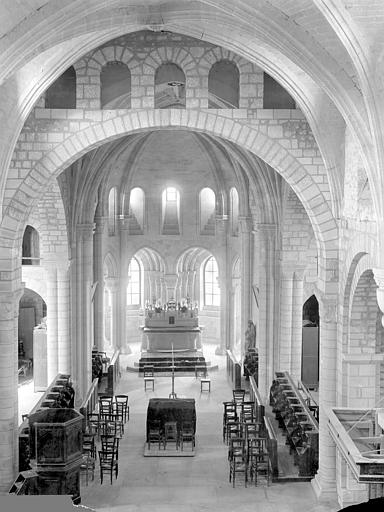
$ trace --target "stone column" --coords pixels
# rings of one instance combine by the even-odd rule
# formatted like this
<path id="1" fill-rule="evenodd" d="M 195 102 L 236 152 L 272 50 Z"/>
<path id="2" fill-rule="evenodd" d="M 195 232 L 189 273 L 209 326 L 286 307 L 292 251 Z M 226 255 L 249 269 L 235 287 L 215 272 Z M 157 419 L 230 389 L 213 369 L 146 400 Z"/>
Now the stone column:
<path id="1" fill-rule="evenodd" d="M 294 382 L 301 380 L 302 356 L 302 325 L 303 289 L 304 284 L 303 281 L 305 265 L 296 267 L 294 271 L 292 293 L 292 325 L 291 358 L 291 368 L 290 372 Z"/>
<path id="2" fill-rule="evenodd" d="M 319 388 L 319 471 L 311 482 L 318 498 L 324 500 L 336 498 L 336 451 L 335 444 L 329 433 L 327 423 L 328 423 L 327 408 L 336 406 L 336 370 L 337 336 L 337 297 L 324 297 L 319 301 L 320 315 L 320 324 L 321 328 L 320 335 Z"/>
<path id="3" fill-rule="evenodd" d="M 282 261 L 281 264 L 280 287 L 280 317 L 279 340 L 279 370 L 291 372 L 292 340 L 292 312 L 293 290 L 294 269 L 289 263 Z"/>
<path id="4" fill-rule="evenodd" d="M 23 292 L 22 289 L 7 292 L 4 288 L 9 284 L 1 281 L 0 302 L 0 349 L 1 353 L 0 364 L 0 493 L 7 493 L 15 477 L 18 470 L 18 352 L 17 333 L 18 327 L 18 318 L 19 302 Z"/>
<path id="5" fill-rule="evenodd" d="M 219 276 L 220 280 L 219 284 L 220 288 L 220 344 L 216 349 L 216 353 L 219 355 L 223 355 L 226 353 L 226 349 L 230 348 L 231 330 L 231 324 L 232 304 L 230 295 L 231 285 L 231 272 L 228 265 L 228 261 L 226 252 L 227 248 L 226 240 L 228 233 L 228 217 L 224 215 L 216 217 L 216 229 L 217 235 L 223 246 L 223 254 L 221 259 L 220 272 Z M 194 271 L 194 282 L 196 279 L 196 271 Z M 195 296 L 192 302 L 199 300 Z"/>
<path id="6" fill-rule="evenodd" d="M 57 315 L 58 351 L 58 373 L 71 374 L 71 349 L 69 329 L 69 314 L 70 310 L 69 281 L 68 267 L 60 266 L 57 270 Z"/>
<path id="7" fill-rule="evenodd" d="M 94 247 L 94 275 L 93 273 L 94 283 L 97 283 L 94 295 L 94 345 L 96 349 L 103 350 L 105 345 L 104 332 L 105 332 L 104 323 L 104 283 L 103 260 L 103 235 L 107 219 L 104 217 L 99 216 L 95 218 Z"/>
<path id="8" fill-rule="evenodd" d="M 119 294 L 119 279 L 116 277 L 106 277 L 105 280 L 105 286 L 109 293 L 111 298 L 111 345 L 113 349 L 120 348 L 120 341 L 118 338 L 118 332 L 119 314 L 118 310 Z"/>
<path id="9" fill-rule="evenodd" d="M 46 269 L 47 291 L 47 378 L 48 384 L 49 386 L 58 373 L 58 302 L 57 269 L 53 266 Z"/>
<path id="10" fill-rule="evenodd" d="M 278 337 L 279 324 L 278 320 L 279 316 L 278 302 L 276 296 L 279 298 L 278 292 L 276 274 L 279 268 L 276 262 L 276 225 L 272 224 L 258 224 L 257 229 L 258 233 L 259 255 L 259 321 L 257 333 L 257 344 L 259 351 L 259 390 L 263 399 L 267 400 L 274 375 L 274 371 L 278 369 L 278 351 L 276 345 L 276 341 Z"/>
<path id="11" fill-rule="evenodd" d="M 251 294 L 252 274 L 251 270 L 252 266 L 251 262 L 252 258 L 251 249 L 251 241 L 252 223 L 250 217 L 239 217 L 239 221 L 241 237 L 241 333 L 242 335 L 241 350 L 242 357 L 245 351 L 245 338 L 244 334 L 248 326 L 248 322 L 251 318 Z"/>
<path id="12" fill-rule="evenodd" d="M 74 283 L 76 292 L 76 300 L 72 312 L 72 321 L 74 321 L 76 330 L 76 339 L 75 337 L 76 351 L 71 353 L 76 355 L 76 363 L 74 381 L 76 388 L 77 396 L 76 403 L 80 402 L 86 393 L 92 381 L 91 353 L 93 345 L 93 339 L 91 339 L 92 329 L 91 296 L 93 281 L 93 224 L 90 223 L 86 224 L 78 224 L 76 227 L 76 257 L 74 269 L 75 275 Z"/>

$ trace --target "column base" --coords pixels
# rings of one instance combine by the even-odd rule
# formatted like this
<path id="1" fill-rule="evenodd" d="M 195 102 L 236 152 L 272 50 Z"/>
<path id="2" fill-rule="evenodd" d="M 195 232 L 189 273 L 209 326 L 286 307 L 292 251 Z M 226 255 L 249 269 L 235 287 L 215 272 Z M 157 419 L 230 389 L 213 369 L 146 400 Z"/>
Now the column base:
<path id="1" fill-rule="evenodd" d="M 338 504 L 337 490 L 334 482 L 330 482 L 328 486 L 323 484 L 318 473 L 317 473 L 313 479 L 311 480 L 311 484 L 316 496 L 319 501 L 325 502 L 333 502 L 336 504 Z"/>
<path id="2" fill-rule="evenodd" d="M 217 346 L 215 350 L 215 355 L 222 355 L 222 356 L 226 355 L 226 350 L 220 346 Z"/>

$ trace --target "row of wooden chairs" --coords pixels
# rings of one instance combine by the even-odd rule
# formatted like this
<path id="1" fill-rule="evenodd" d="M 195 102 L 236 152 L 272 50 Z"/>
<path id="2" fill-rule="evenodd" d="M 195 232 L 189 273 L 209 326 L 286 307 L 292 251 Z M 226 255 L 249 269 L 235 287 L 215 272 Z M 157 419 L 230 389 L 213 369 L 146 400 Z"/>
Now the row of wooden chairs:
<path id="1" fill-rule="evenodd" d="M 224 409 L 223 414 L 223 442 L 227 441 L 228 422 L 252 423 L 256 422 L 255 405 L 254 401 L 243 401 L 239 406 L 233 401 L 231 402 L 223 402 Z"/>
<path id="2" fill-rule="evenodd" d="M 87 420 L 87 427 L 86 431 L 83 435 L 83 460 L 80 468 L 86 475 L 86 485 L 88 485 L 88 473 L 91 473 L 93 481 L 96 462 L 97 452 L 99 457 L 100 473 L 100 478 L 101 484 L 103 483 L 104 475 L 108 473 L 110 477 L 111 485 L 113 480 L 113 473 L 117 479 L 118 473 L 118 458 L 119 442 L 124 432 L 124 424 L 129 418 L 128 395 L 118 395 L 114 397 L 99 397 L 98 412 L 89 414 Z M 101 442 L 101 450 L 96 450 L 96 438 Z"/>
<path id="3" fill-rule="evenodd" d="M 235 488 L 236 476 L 243 473 L 245 485 L 247 488 L 248 478 L 253 481 L 256 487 L 260 475 L 264 474 L 268 486 L 270 485 L 271 475 L 271 466 L 267 446 L 267 442 L 266 438 L 254 438 L 246 440 L 243 438 L 232 438 L 229 447 L 228 455 L 229 465 L 229 482 L 233 482 Z"/>
<path id="4" fill-rule="evenodd" d="M 191 443 L 191 449 L 194 450 L 195 446 L 195 432 L 192 422 L 182 422 L 180 430 L 178 430 L 176 422 L 165 422 L 163 428 L 159 420 L 154 420 L 149 424 L 147 442 L 148 449 L 150 450 L 151 443 L 157 442 L 158 444 L 159 451 L 162 445 L 165 451 L 168 443 L 174 443 L 177 451 L 180 446 L 182 452 L 184 449 L 184 443 L 188 442 Z"/>

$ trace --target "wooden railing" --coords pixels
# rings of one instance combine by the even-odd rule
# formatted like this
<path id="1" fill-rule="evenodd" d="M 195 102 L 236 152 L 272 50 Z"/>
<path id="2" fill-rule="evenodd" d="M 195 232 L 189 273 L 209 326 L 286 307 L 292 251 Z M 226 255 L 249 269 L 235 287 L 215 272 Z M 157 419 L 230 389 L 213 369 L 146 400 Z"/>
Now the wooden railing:
<path id="1" fill-rule="evenodd" d="M 270 419 L 264 416 L 264 423 L 266 431 L 267 437 L 267 446 L 272 472 L 273 477 L 278 477 L 279 473 L 278 468 L 278 455 L 277 440 L 277 436 L 274 429 Z"/>
<path id="2" fill-rule="evenodd" d="M 319 419 L 319 407 L 306 385 L 300 380 L 299 379 L 297 387 L 299 391 L 301 391 L 304 397 L 304 399 L 310 411 L 311 411 L 315 418 L 318 423 Z"/>
<path id="3" fill-rule="evenodd" d="M 107 371 L 107 383 L 106 394 L 112 396 L 115 394 L 116 388 L 118 381 L 121 375 L 120 370 L 119 355 L 120 357 L 120 349 L 116 349 L 112 357 L 109 365 Z"/>
<path id="4" fill-rule="evenodd" d="M 88 417 L 95 409 L 98 402 L 98 389 L 99 379 L 97 378 L 93 380 L 93 381 L 82 403 L 79 408 L 79 412 L 84 416 L 83 425 L 83 431 L 85 431 L 87 426 Z"/>
<path id="5" fill-rule="evenodd" d="M 258 390 L 255 378 L 252 375 L 249 380 L 250 380 L 250 401 L 253 401 L 255 404 L 254 408 L 256 421 L 258 422 L 262 422 L 265 414 L 265 406 L 262 401 L 260 394 Z"/>
<path id="6" fill-rule="evenodd" d="M 241 365 L 234 357 L 231 351 L 227 349 L 226 353 L 227 357 L 227 375 L 230 379 L 234 389 L 241 389 Z"/>

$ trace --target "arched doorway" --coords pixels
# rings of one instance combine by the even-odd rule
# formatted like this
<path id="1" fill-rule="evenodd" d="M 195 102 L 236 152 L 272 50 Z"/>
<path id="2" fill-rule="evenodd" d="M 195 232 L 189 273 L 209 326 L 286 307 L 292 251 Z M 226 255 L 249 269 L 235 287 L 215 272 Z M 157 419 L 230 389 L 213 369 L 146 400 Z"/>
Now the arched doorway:
<path id="1" fill-rule="evenodd" d="M 319 305 L 316 298 L 313 294 L 303 305 L 302 347 L 302 360 L 301 381 L 310 389 L 317 389 L 319 384 Z"/>

